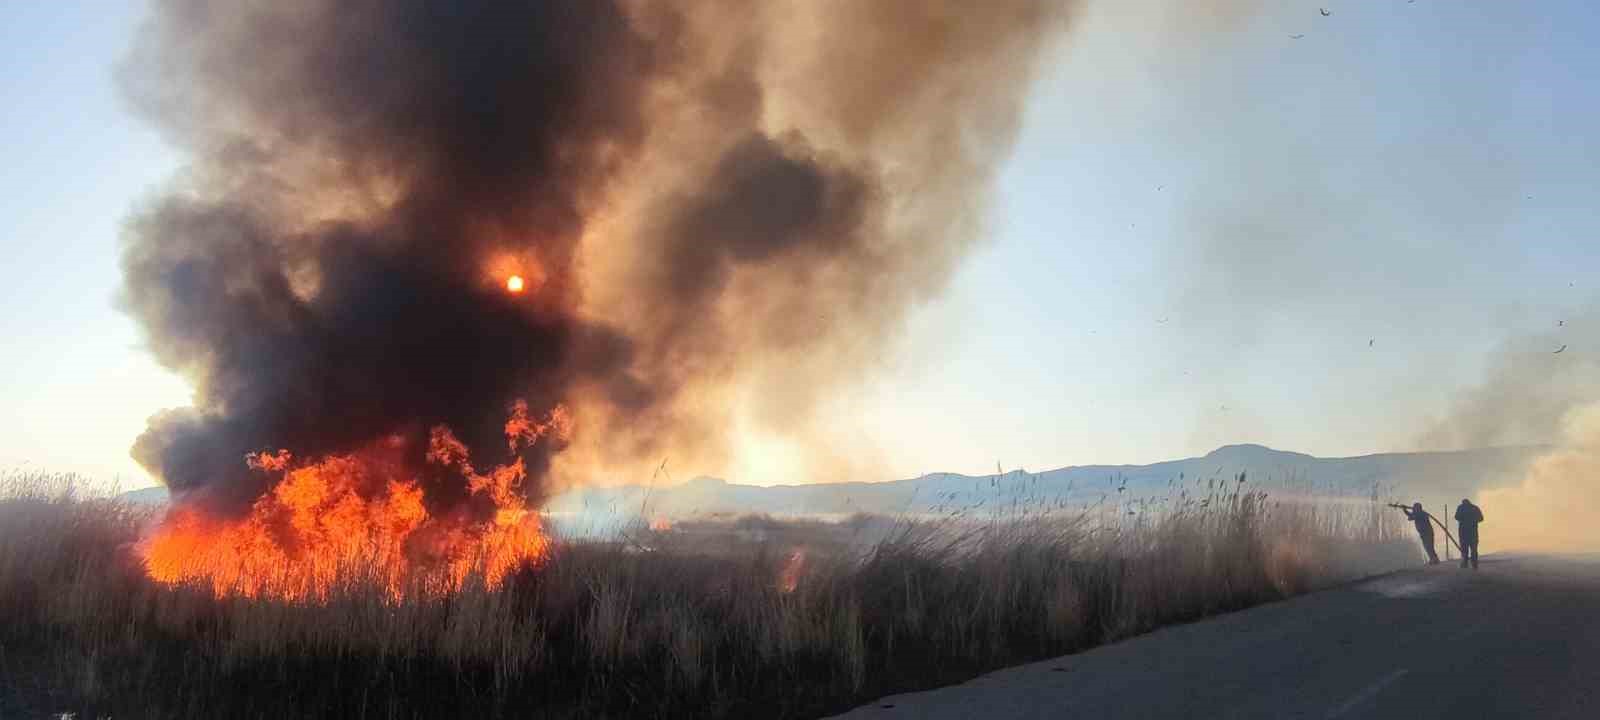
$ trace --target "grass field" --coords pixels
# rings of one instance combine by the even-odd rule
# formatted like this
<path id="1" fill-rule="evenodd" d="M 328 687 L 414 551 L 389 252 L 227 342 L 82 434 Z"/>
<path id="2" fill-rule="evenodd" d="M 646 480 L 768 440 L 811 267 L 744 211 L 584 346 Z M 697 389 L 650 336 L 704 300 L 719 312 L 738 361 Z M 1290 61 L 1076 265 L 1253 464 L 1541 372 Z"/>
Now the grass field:
<path id="1" fill-rule="evenodd" d="M 396 598 L 354 566 L 325 599 L 301 602 L 216 596 L 206 587 L 169 587 L 147 579 L 131 547 L 157 510 L 81 495 L 70 477 L 11 475 L 0 489 L 0 717 L 156 718 L 663 717 L 816 717 L 880 695 L 956 682 L 994 668 L 1079 650 L 1157 628 L 1274 600 L 1414 561 L 1417 552 L 1398 520 L 1374 499 L 1277 500 L 1249 490 L 1244 477 L 1209 481 L 1196 494 L 1141 508 L 1033 509 L 980 518 L 957 511 L 938 519 L 856 517 L 834 522 L 747 518 L 685 522 L 666 530 L 641 527 L 609 539 L 557 541 L 542 566 L 522 569 L 496 591 L 476 581 L 446 595 Z"/>

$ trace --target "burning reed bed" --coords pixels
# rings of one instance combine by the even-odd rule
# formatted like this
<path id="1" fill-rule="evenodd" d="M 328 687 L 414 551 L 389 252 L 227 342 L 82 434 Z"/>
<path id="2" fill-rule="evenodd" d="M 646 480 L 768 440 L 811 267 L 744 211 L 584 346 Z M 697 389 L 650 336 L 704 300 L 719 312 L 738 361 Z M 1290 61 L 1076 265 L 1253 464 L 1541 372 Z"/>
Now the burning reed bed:
<path id="1" fill-rule="evenodd" d="M 0 717 L 31 717 L 73 712 L 80 717 L 144 718 L 419 717 L 812 717 L 880 695 L 958 681 L 997 667 L 1079 650 L 1171 624 L 1267 602 L 1411 561 L 1416 553 L 1394 520 L 1373 502 L 1278 502 L 1230 480 L 1206 496 L 1153 507 L 1039 511 L 981 518 L 958 512 L 935 521 L 857 517 L 833 523 L 762 519 L 686 524 L 667 530 L 641 528 L 612 540 L 556 541 L 541 566 L 524 568 L 494 591 L 476 577 L 451 593 L 398 597 L 356 566 L 323 599 L 294 601 L 215 595 L 209 587 L 164 585 L 149 580 L 131 549 L 154 512 L 104 498 L 79 497 L 68 477 L 12 476 L 0 490 Z"/>

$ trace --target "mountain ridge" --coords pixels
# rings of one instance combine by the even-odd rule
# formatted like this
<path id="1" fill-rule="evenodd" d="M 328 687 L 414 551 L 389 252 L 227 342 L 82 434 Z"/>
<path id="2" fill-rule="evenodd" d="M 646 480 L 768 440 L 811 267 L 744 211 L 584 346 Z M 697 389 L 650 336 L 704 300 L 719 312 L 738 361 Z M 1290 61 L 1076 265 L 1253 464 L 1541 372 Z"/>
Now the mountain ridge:
<path id="1" fill-rule="evenodd" d="M 1149 497 L 1192 482 L 1196 493 L 1242 473 L 1253 487 L 1272 492 L 1352 495 L 1367 494 L 1418 499 L 1430 505 L 1476 494 L 1485 488 L 1514 483 L 1526 461 L 1547 448 L 1539 446 L 1500 447 L 1452 451 L 1368 454 L 1359 456 L 1325 458 L 1253 444 L 1225 445 L 1202 456 L 1170 460 L 1144 465 L 1080 465 L 1035 472 L 1020 470 L 981 475 L 939 472 L 888 481 L 855 481 L 764 486 L 742 484 L 704 475 L 673 485 L 634 484 L 575 488 L 551 497 L 543 507 L 551 516 L 676 517 L 715 514 L 834 515 L 861 512 L 888 514 L 938 512 L 959 508 L 973 513 L 1033 503 L 1086 503 L 1114 495 L 1120 500 Z M 122 494 L 131 502 L 164 503 L 167 492 L 158 487 Z"/>

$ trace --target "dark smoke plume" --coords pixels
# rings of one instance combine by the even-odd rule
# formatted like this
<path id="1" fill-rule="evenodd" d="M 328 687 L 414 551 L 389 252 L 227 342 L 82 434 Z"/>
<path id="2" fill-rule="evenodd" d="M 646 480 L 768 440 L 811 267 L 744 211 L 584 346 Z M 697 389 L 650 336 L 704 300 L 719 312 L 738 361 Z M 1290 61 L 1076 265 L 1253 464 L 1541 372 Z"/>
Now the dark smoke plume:
<path id="1" fill-rule="evenodd" d="M 281 448 L 309 458 L 448 425 L 470 449 L 499 458 L 507 410 L 520 399 L 539 417 L 565 404 L 577 417 L 573 447 L 536 442 L 523 457 L 535 479 L 571 462 L 574 475 L 670 452 L 708 464 L 720 461 L 736 407 L 764 426 L 805 434 L 821 398 L 870 366 L 914 303 L 939 291 L 977 231 L 986 186 L 1016 131 L 1027 77 L 1073 5 L 1052 0 L 739 3 L 578 0 L 539 2 L 323 1 L 212 3 L 160 1 L 123 73 L 132 98 L 193 160 L 172 191 L 132 220 L 124 256 L 126 310 L 142 324 L 157 360 L 194 382 L 194 407 L 154 415 L 133 454 L 176 491 L 217 486 L 245 499 L 258 491 L 244 454 Z M 504 288 L 512 273 L 529 280 L 520 295 Z"/>

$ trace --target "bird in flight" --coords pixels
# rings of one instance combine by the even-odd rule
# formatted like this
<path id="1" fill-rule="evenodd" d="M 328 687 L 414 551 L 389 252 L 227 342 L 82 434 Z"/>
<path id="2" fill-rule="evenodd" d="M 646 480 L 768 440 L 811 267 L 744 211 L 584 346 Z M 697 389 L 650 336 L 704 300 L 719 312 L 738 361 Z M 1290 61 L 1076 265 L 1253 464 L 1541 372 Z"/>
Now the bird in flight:
<path id="1" fill-rule="evenodd" d="M 1568 345 L 1564 344 L 1558 349 L 1551 354 L 1559 354 L 1563 352 L 1567 349 Z"/>
<path id="2" fill-rule="evenodd" d="M 1304 37 L 1304 34 L 1293 34 L 1295 35 L 1290 35 L 1291 39 L 1300 39 Z"/>
<path id="3" fill-rule="evenodd" d="M 1324 8 L 1319 8 L 1320 14 L 1325 17 L 1331 16 L 1331 12 Z"/>

